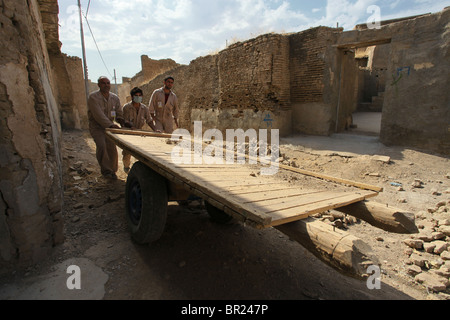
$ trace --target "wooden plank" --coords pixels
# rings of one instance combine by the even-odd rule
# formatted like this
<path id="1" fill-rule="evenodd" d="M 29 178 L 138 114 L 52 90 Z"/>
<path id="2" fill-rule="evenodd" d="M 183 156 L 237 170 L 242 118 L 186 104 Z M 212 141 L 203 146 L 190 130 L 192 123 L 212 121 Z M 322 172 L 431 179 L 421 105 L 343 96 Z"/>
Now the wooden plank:
<path id="1" fill-rule="evenodd" d="M 182 182 L 187 188 L 191 188 L 198 195 L 205 199 L 211 198 L 216 201 L 221 203 L 225 206 L 232 209 L 231 211 L 235 212 L 241 215 L 246 219 L 258 224 L 258 227 L 270 227 L 271 218 L 263 213 L 255 211 L 251 208 L 243 208 L 240 203 L 237 202 L 233 199 L 228 199 L 219 195 L 214 185 L 205 186 L 205 184 L 194 180 L 192 181 L 187 181 L 185 177 L 179 174 L 176 170 L 173 170 L 169 167 L 174 165 L 166 162 L 160 162 L 151 155 L 147 153 L 140 148 L 135 146 L 131 146 L 123 139 L 113 134 L 109 133 L 109 137 L 120 147 L 132 153 L 134 157 L 170 180 L 176 179 Z M 238 182 L 241 185 L 246 185 L 241 181 L 235 181 L 231 184 L 235 186 Z"/>
<path id="2" fill-rule="evenodd" d="M 281 184 L 278 182 L 266 182 L 268 183 L 257 184 L 259 185 L 243 186 L 236 186 L 224 187 L 223 190 L 227 191 L 231 191 L 244 193 L 248 192 L 250 193 L 255 192 L 259 192 L 267 190 L 270 191 L 270 190 L 277 191 L 284 189 L 289 189 L 290 187 L 289 186 L 285 184 Z"/>
<path id="3" fill-rule="evenodd" d="M 279 198 L 271 199 L 264 201 L 260 201 L 253 204 L 259 206 L 264 212 L 269 214 L 275 212 L 286 210 L 291 208 L 295 208 L 316 203 L 322 201 L 332 201 L 337 198 L 348 195 L 348 193 L 319 190 L 315 192 L 310 194 L 303 194 L 296 196 L 285 198 Z M 353 197 L 354 195 L 352 192 L 351 194 Z"/>
<path id="4" fill-rule="evenodd" d="M 263 228 L 301 219 L 314 213 L 328 210 L 343 205 L 356 202 L 366 198 L 359 193 L 337 192 L 326 192 L 319 190 L 303 190 L 273 177 L 251 176 L 255 169 L 254 165 L 241 165 L 226 167 L 232 170 L 225 170 L 223 165 L 214 165 L 207 169 L 200 165 L 188 165 L 176 164 L 171 161 L 171 150 L 174 145 L 167 145 L 164 140 L 154 137 L 122 136 L 111 134 L 111 138 L 115 141 L 118 146 L 128 151 L 141 161 L 172 181 L 178 181 L 195 194 L 218 204 L 226 211 L 241 216 L 244 220 L 248 219 Z"/>
<path id="5" fill-rule="evenodd" d="M 238 192 L 229 192 L 230 195 L 238 198 L 244 203 L 252 203 L 256 204 L 259 202 L 263 202 L 264 204 L 272 200 L 276 200 L 278 202 L 282 202 L 287 201 L 293 198 L 296 199 L 302 198 L 313 194 L 321 191 L 315 190 L 303 190 L 299 188 L 291 188 L 277 191 L 266 191 L 242 193 Z"/>
<path id="6" fill-rule="evenodd" d="M 305 170 L 284 165 L 280 164 L 280 168 L 286 170 L 299 173 L 308 176 L 310 176 L 329 181 L 334 182 L 341 184 L 352 186 L 362 189 L 367 190 L 371 190 L 379 193 L 383 191 L 383 188 L 366 184 L 345 179 L 339 178 L 334 177 L 326 175 Z"/>
<path id="7" fill-rule="evenodd" d="M 272 193 L 277 192 L 288 191 L 294 189 L 298 190 L 300 188 L 293 188 L 290 186 L 286 184 L 282 185 L 283 184 L 273 183 L 274 184 L 270 183 L 256 186 L 239 188 L 237 187 L 230 187 L 225 189 L 224 192 L 235 193 L 233 194 L 244 195 L 251 194 Z"/>
<path id="8" fill-rule="evenodd" d="M 345 195 L 332 199 L 323 200 L 308 204 L 302 205 L 303 206 L 289 208 L 278 211 L 266 213 L 272 217 L 272 226 L 276 226 L 304 219 L 312 215 L 352 204 L 358 202 L 363 201 L 376 195 L 375 193 L 364 195 L 359 194 L 355 193 L 356 194 Z"/>
<path id="9" fill-rule="evenodd" d="M 313 172 L 280 164 L 279 163 L 279 168 L 290 171 L 299 173 L 303 175 L 310 176 L 325 180 L 356 187 L 367 190 L 371 190 L 377 192 L 382 192 L 383 188 L 376 186 L 374 186 L 367 184 L 346 179 L 338 178 L 323 174 Z M 250 159 L 249 155 L 244 155 L 246 159 Z M 169 145 L 173 148 L 174 145 Z M 253 160 L 258 160 L 257 158 Z"/>

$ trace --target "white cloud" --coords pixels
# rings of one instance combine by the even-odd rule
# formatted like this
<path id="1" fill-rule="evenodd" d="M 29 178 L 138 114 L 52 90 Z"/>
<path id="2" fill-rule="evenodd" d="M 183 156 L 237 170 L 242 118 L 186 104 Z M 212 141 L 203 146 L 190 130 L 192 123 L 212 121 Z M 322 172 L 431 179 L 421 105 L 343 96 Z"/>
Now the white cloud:
<path id="1" fill-rule="evenodd" d="M 346 29 L 352 29 L 356 24 L 365 22 L 372 15 L 366 11 L 369 6 L 376 5 L 381 7 L 382 19 L 438 11 L 450 4 L 450 0 L 317 0 L 313 3 L 300 3 L 293 0 L 181 0 L 174 1 L 161 0 L 96 0 L 91 2 L 88 18 L 98 45 L 108 64 L 114 65 L 118 68 L 126 63 L 127 69 L 121 71 L 124 76 L 132 76 L 140 71 L 140 59 L 136 59 L 134 69 L 129 67 L 131 61 L 124 61 L 125 57 L 139 57 L 144 54 L 154 59 L 171 58 L 180 63 L 188 64 L 193 59 L 224 48 L 227 40 L 245 40 L 267 32 L 294 32 L 321 25 L 335 27 L 337 22 Z M 81 55 L 81 44 L 79 30 L 78 7 L 65 1 L 60 1 L 60 38 L 63 44 L 62 51 L 72 55 Z M 94 78 L 99 76 L 104 67 L 101 61 L 94 63 L 89 61 L 98 61 L 98 52 L 86 24 L 84 24 L 88 54 L 88 63 Z M 82 4 L 85 9 L 88 1 L 83 0 Z"/>

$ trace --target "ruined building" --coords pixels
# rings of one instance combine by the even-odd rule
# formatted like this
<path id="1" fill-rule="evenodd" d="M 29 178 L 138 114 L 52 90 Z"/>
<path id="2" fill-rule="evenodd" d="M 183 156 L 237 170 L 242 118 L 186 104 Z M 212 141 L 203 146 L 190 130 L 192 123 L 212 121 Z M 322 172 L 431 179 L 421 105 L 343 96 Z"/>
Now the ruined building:
<path id="1" fill-rule="evenodd" d="M 357 26 L 354 30 L 345 32 L 341 29 L 319 27 L 292 34 L 267 34 L 247 41 L 234 44 L 217 54 L 196 59 L 187 66 L 181 66 L 169 72 L 176 78 L 175 89 L 181 101 L 181 126 L 191 129 L 195 120 L 203 120 L 203 129 L 216 128 L 223 131 L 227 128 L 270 128 L 279 129 L 282 136 L 293 134 L 328 135 L 345 131 L 350 127 L 352 114 L 356 111 L 382 111 L 381 132 L 380 141 L 385 144 L 413 147 L 443 154 L 450 154 L 450 106 L 449 101 L 450 37 L 449 26 L 450 8 L 445 8 L 442 12 L 383 22 L 379 29 L 368 29 L 365 25 Z M 154 89 L 162 85 L 162 74 L 144 86 L 145 95 L 149 97 Z"/>
<path id="2" fill-rule="evenodd" d="M 54 246 L 63 242 L 63 196 L 61 146 L 61 116 L 66 106 L 61 101 L 72 102 L 70 97 L 59 97 L 58 82 L 52 70 L 52 61 L 58 68 L 65 64 L 64 58 L 60 56 L 57 32 L 57 20 L 53 20 L 58 11 L 57 1 L 3 0 L 0 15 L 1 36 L 0 67 L 0 110 L 1 114 L 0 173 L 0 267 L 13 263 L 32 264 L 47 256 Z"/>
<path id="3" fill-rule="evenodd" d="M 413 147 L 450 155 L 450 107 L 449 103 L 450 45 L 450 9 L 446 7 L 442 12 L 386 22 L 378 29 L 370 29 L 360 26 L 351 31 L 325 27 L 319 27 L 291 34 L 269 34 L 231 45 L 217 54 L 198 58 L 187 65 L 179 65 L 170 59 L 155 61 L 146 56 L 142 57 L 143 72 L 125 81 L 119 93 L 124 103 L 132 86 L 140 85 L 149 100 L 152 91 L 162 85 L 163 74 L 169 73 L 176 78 L 176 91 L 181 103 L 181 126 L 193 131 L 193 121 L 203 121 L 203 129 L 270 128 L 279 129 L 282 136 L 293 134 L 329 135 L 349 128 L 353 112 L 360 110 L 382 112 L 381 140 L 384 144 Z M 39 261 L 49 253 L 54 246 L 63 242 L 63 195 L 61 149 L 61 132 L 65 129 L 87 129 L 87 111 L 81 59 L 61 53 L 58 32 L 58 0 L 2 0 L 0 16 L 1 45 L 0 58 L 0 140 L 0 268 L 16 263 L 29 264 Z"/>

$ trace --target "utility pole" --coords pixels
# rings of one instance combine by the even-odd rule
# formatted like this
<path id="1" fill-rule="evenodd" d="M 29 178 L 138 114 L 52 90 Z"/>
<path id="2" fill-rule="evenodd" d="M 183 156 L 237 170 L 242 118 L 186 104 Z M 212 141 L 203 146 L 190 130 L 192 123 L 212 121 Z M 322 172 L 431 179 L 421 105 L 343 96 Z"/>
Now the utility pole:
<path id="1" fill-rule="evenodd" d="M 118 94 L 117 79 L 116 74 L 116 69 L 114 69 L 114 73 L 115 87 L 115 92 L 114 92 L 117 96 Z"/>
<path id="2" fill-rule="evenodd" d="M 85 43 L 84 38 L 84 33 L 82 20 L 82 16 L 81 5 L 80 0 L 78 0 L 79 15 L 80 21 L 80 31 L 81 35 L 82 51 L 83 56 L 84 74 L 85 85 L 86 97 L 86 101 L 88 104 L 89 93 L 88 74 L 88 72 L 86 60 Z"/>

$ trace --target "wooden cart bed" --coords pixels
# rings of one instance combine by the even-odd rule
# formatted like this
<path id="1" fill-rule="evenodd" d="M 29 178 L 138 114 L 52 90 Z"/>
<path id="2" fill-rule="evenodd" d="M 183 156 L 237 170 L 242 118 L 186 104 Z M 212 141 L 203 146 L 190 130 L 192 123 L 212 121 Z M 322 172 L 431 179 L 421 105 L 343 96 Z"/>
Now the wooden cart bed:
<path id="1" fill-rule="evenodd" d="M 323 188 L 311 187 L 312 183 L 308 183 L 309 179 L 320 179 L 312 177 L 305 179 L 298 179 L 294 182 L 283 180 L 282 174 L 286 167 L 281 166 L 278 174 L 271 176 L 262 176 L 259 171 L 262 165 L 238 164 L 222 164 L 218 165 L 202 164 L 177 164 L 172 161 L 172 150 L 177 145 L 168 143 L 169 139 L 163 137 L 145 136 L 138 133 L 128 134 L 115 133 L 113 129 L 106 134 L 115 142 L 118 147 L 131 153 L 134 157 L 172 182 L 181 185 L 195 195 L 236 218 L 258 228 L 269 228 L 304 219 L 316 213 L 347 206 L 377 196 L 379 192 L 351 186 L 338 185 L 332 182 L 323 182 Z"/>

